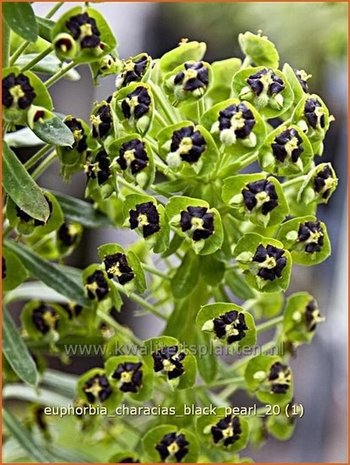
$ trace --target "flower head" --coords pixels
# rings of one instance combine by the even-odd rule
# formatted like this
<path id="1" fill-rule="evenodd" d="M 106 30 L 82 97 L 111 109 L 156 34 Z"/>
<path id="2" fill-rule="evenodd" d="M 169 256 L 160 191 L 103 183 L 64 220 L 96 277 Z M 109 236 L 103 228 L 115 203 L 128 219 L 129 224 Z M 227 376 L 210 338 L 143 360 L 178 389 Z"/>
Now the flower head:
<path id="1" fill-rule="evenodd" d="M 52 202 L 45 196 L 45 198 L 48 204 L 50 213 L 48 218 L 46 222 L 41 220 L 35 219 L 28 214 L 16 205 L 16 216 L 22 221 L 26 223 L 33 222 L 34 227 L 35 226 L 42 226 L 46 224 L 49 219 L 50 219 L 52 214 L 53 208 Z"/>
<path id="2" fill-rule="evenodd" d="M 242 340 L 245 336 L 248 329 L 245 321 L 245 317 L 243 313 L 236 310 L 232 310 L 218 317 L 213 320 L 214 327 L 214 331 L 216 335 L 219 339 L 226 339 L 229 344 Z"/>
<path id="3" fill-rule="evenodd" d="M 96 155 L 93 162 L 89 161 L 87 163 L 85 166 L 85 171 L 88 178 L 93 179 L 97 179 L 98 184 L 101 185 L 105 183 L 109 179 L 111 175 L 110 164 L 110 159 L 107 154 L 104 150 L 100 150 Z"/>
<path id="4" fill-rule="evenodd" d="M 146 238 L 154 234 L 160 230 L 160 217 L 157 208 L 152 201 L 140 204 L 136 204 L 135 210 L 130 210 L 129 217 L 129 221 L 131 229 L 140 228 L 142 229 L 142 235 Z"/>
<path id="5" fill-rule="evenodd" d="M 273 154 L 276 159 L 277 160 L 282 163 L 290 159 L 294 163 L 298 162 L 299 158 L 303 151 L 301 145 L 303 141 L 295 128 L 289 128 L 280 133 L 274 140 L 271 146 Z"/>
<path id="6" fill-rule="evenodd" d="M 189 451 L 188 447 L 189 443 L 186 439 L 185 435 L 181 433 L 179 434 L 175 432 L 166 434 L 161 440 L 160 443 L 155 446 L 156 450 L 158 451 L 163 462 L 169 458 L 175 458 L 179 463 L 186 456 Z"/>
<path id="7" fill-rule="evenodd" d="M 181 85 L 183 91 L 190 92 L 195 92 L 199 96 L 203 95 L 209 83 L 209 76 L 208 67 L 202 61 L 192 63 L 190 62 L 184 63 L 184 70 L 177 73 L 173 79 L 175 86 Z"/>
<path id="8" fill-rule="evenodd" d="M 45 335 L 51 331 L 56 331 L 58 327 L 59 314 L 55 309 L 48 305 L 42 303 L 32 311 L 32 320 L 34 325 L 41 333 Z"/>
<path id="9" fill-rule="evenodd" d="M 101 402 L 105 401 L 110 397 L 112 393 L 112 389 L 110 385 L 106 376 L 104 375 L 96 374 L 85 382 L 83 389 L 87 399 L 90 403 Z"/>
<path id="10" fill-rule="evenodd" d="M 33 102 L 36 96 L 36 94 L 33 87 L 31 86 L 29 78 L 25 75 L 21 73 L 16 76 L 14 73 L 10 73 L 9 75 L 2 79 L 2 104 L 7 108 L 14 107 L 23 110 L 27 109 Z"/>
<path id="11" fill-rule="evenodd" d="M 275 362 L 271 367 L 268 377 L 268 381 L 270 385 L 271 393 L 278 394 L 286 394 L 290 387 L 291 383 L 291 371 L 289 367 L 279 362 Z"/>
<path id="12" fill-rule="evenodd" d="M 139 82 L 145 74 L 149 60 L 147 54 L 143 54 L 140 56 L 127 59 L 124 63 L 122 71 L 117 75 L 115 84 L 117 89 L 124 87 L 133 82 Z"/>
<path id="13" fill-rule="evenodd" d="M 308 304 L 306 307 L 305 312 L 305 321 L 307 329 L 310 332 L 314 332 L 318 323 L 322 322 L 326 319 L 325 318 L 321 316 L 317 303 L 313 298 Z"/>
<path id="14" fill-rule="evenodd" d="M 88 297 L 91 299 L 96 299 L 99 301 L 103 300 L 107 295 L 109 291 L 109 286 L 104 273 L 102 270 L 95 270 L 91 275 L 86 278 L 86 282 L 85 287 L 87 291 Z"/>
<path id="15" fill-rule="evenodd" d="M 143 373 L 141 369 L 143 363 L 139 362 L 139 363 L 126 362 L 118 365 L 118 366 L 111 377 L 120 381 L 119 389 L 123 392 L 128 392 L 137 393 L 142 385 Z"/>
<path id="16" fill-rule="evenodd" d="M 70 149 L 68 146 L 68 150 L 75 150 L 80 153 L 82 153 L 86 151 L 88 147 L 87 142 L 87 136 L 84 132 L 83 124 L 77 119 L 72 117 L 71 118 L 67 118 L 64 122 L 66 126 L 70 129 L 73 135 L 74 139 L 74 144 Z"/>
<path id="17" fill-rule="evenodd" d="M 75 303 L 70 302 L 68 303 L 62 303 L 61 306 L 66 312 L 68 316 L 69 319 L 71 320 L 76 317 L 80 315 L 83 309 L 84 308 L 80 305 Z"/>
<path id="18" fill-rule="evenodd" d="M 95 19 L 89 16 L 88 13 L 82 13 L 75 16 L 72 16 L 65 24 L 74 39 L 79 42 L 82 48 L 95 48 L 101 44 L 100 37 L 100 32 L 97 27 Z"/>
<path id="19" fill-rule="evenodd" d="M 116 277 L 119 283 L 123 285 L 132 280 L 135 275 L 132 269 L 129 265 L 125 254 L 118 252 L 111 255 L 107 255 L 104 259 L 104 263 L 108 277 L 111 279 Z"/>
<path id="20" fill-rule="evenodd" d="M 60 242 L 65 246 L 67 247 L 71 247 L 75 245 L 80 237 L 81 233 L 81 226 L 77 224 L 70 224 L 66 222 L 64 222 L 59 228 L 57 231 L 57 237 Z"/>
<path id="21" fill-rule="evenodd" d="M 219 131 L 221 142 L 228 146 L 236 143 L 237 139 L 244 140 L 248 138 L 252 138 L 251 144 L 253 147 L 256 143 L 256 139 L 254 143 L 253 133 L 252 132 L 253 128 L 256 123 L 253 113 L 244 103 L 230 105 L 219 113 L 218 122 L 213 124 L 212 132 Z"/>
<path id="22" fill-rule="evenodd" d="M 222 442 L 224 446 L 228 446 L 234 443 L 240 439 L 242 431 L 239 418 L 236 416 L 229 415 L 219 421 L 218 423 L 211 427 L 211 433 L 215 444 Z"/>
<path id="23" fill-rule="evenodd" d="M 174 130 L 171 140 L 170 152 L 167 157 L 167 161 L 171 166 L 172 164 L 179 165 L 183 161 L 192 164 L 198 162 L 202 154 L 206 149 L 207 145 L 205 140 L 201 133 L 192 126 L 187 126 L 175 131 Z"/>
<path id="24" fill-rule="evenodd" d="M 305 93 L 309 93 L 308 82 L 307 84 L 308 79 L 312 77 L 311 75 L 306 73 L 304 70 L 300 70 L 294 69 L 294 73 L 298 80 L 302 88 Z"/>
<path id="25" fill-rule="evenodd" d="M 249 183 L 248 183 L 244 189 L 242 189 L 242 193 L 244 201 L 245 206 L 250 212 L 261 209 L 262 214 L 266 215 L 278 206 L 278 198 L 274 184 L 267 180 L 268 179 L 264 179 Z"/>
<path id="26" fill-rule="evenodd" d="M 283 91 L 285 87 L 285 85 L 282 79 L 270 69 L 264 69 L 248 77 L 247 82 L 250 87 L 254 93 L 258 97 L 263 93 L 269 96 L 275 95 Z"/>
<path id="27" fill-rule="evenodd" d="M 198 241 L 202 239 L 206 239 L 211 236 L 214 232 L 214 214 L 208 211 L 208 207 L 200 207 L 190 206 L 185 210 L 181 211 L 181 216 L 180 225 L 182 232 L 190 232 L 194 241 Z"/>
<path id="28" fill-rule="evenodd" d="M 162 372 L 166 374 L 169 380 L 177 378 L 185 372 L 182 361 L 185 359 L 186 355 L 184 352 L 179 352 L 179 347 L 175 345 L 173 346 L 168 346 L 158 350 L 152 353 L 154 364 L 154 372 Z"/>
<path id="29" fill-rule="evenodd" d="M 92 124 L 92 134 L 94 138 L 102 138 L 106 136 L 111 129 L 113 124 L 113 120 L 112 115 L 111 108 L 109 103 L 104 103 L 99 105 L 89 118 Z"/>
<path id="30" fill-rule="evenodd" d="M 133 118 L 137 120 L 148 113 L 150 109 L 151 102 L 151 98 L 148 91 L 146 87 L 140 85 L 132 92 L 128 94 L 122 101 L 121 106 L 124 117 L 128 119 Z"/>
<path id="31" fill-rule="evenodd" d="M 325 110 L 320 102 L 315 98 L 310 98 L 306 100 L 304 107 L 304 115 L 309 125 L 314 129 L 320 128 L 324 129 L 326 124 L 325 119 Z"/>
<path id="32" fill-rule="evenodd" d="M 316 193 L 320 195 L 323 200 L 328 200 L 331 195 L 337 184 L 337 179 L 334 174 L 334 172 L 329 164 L 327 164 L 322 166 L 322 168 L 317 170 L 314 177 L 314 189 Z"/>
<path id="33" fill-rule="evenodd" d="M 272 281 L 282 276 L 282 272 L 285 267 L 287 262 L 286 257 L 284 257 L 284 250 L 271 245 L 264 247 L 261 243 L 257 249 L 253 257 L 253 261 L 257 263 L 259 270 L 257 274 L 261 279 Z"/>
<path id="34" fill-rule="evenodd" d="M 310 221 L 300 224 L 298 232 L 298 241 L 303 245 L 305 252 L 309 253 L 320 252 L 322 248 L 324 241 L 324 233 L 320 221 Z"/>
<path id="35" fill-rule="evenodd" d="M 132 174 L 134 175 L 146 168 L 148 164 L 149 158 L 145 149 L 145 144 L 141 140 L 137 139 L 133 139 L 129 141 L 124 143 L 123 143 L 120 149 L 119 154 L 117 161 L 121 169 L 124 170 L 130 168 Z"/>

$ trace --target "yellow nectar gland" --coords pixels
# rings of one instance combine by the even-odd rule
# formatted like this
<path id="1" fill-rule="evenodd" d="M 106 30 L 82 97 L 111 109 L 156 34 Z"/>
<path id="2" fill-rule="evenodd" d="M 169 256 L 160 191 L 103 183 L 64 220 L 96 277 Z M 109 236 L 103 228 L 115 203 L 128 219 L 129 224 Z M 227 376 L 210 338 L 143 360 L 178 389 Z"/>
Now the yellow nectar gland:
<path id="1" fill-rule="evenodd" d="M 102 388 L 99 383 L 98 380 L 95 380 L 92 386 L 88 388 L 85 388 L 85 392 L 91 393 L 95 398 L 97 398 L 99 394 L 102 389 Z"/>
<path id="2" fill-rule="evenodd" d="M 59 318 L 59 315 L 55 313 L 55 314 L 50 313 L 52 312 L 46 311 L 43 315 L 43 319 L 46 324 L 52 329 L 56 328 L 55 327 L 56 322 Z"/>

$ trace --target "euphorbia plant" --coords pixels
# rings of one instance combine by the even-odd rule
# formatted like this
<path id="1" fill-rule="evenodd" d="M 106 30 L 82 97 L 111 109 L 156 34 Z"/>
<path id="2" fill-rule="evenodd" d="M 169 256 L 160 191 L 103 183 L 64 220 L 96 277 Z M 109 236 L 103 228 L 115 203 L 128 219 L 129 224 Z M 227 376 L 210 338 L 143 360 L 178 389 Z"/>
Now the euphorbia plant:
<path id="1" fill-rule="evenodd" d="M 304 291 L 293 294 L 284 302 L 294 264 L 310 266 L 323 262 L 331 253 L 326 225 L 317 218 L 317 206 L 328 201 L 338 182 L 331 163 L 318 163 L 332 116 L 319 96 L 309 92 L 306 72 L 286 64 L 280 69 L 277 49 L 266 37 L 247 32 L 238 36 L 244 57 L 208 63 L 204 59 L 206 44 L 185 40 L 157 60 L 144 53 L 122 60 L 118 58 L 115 37 L 104 17 L 92 6 L 75 6 L 53 22 L 50 18 L 59 8 L 59 3 L 46 18 L 35 17 L 29 3 L 4 6 L 4 64 L 2 84 L 3 135 L 4 237 L 2 268 L 5 305 L 4 313 L 5 393 L 48 406 L 74 406 L 76 416 L 69 420 L 78 428 L 86 456 L 52 449 L 45 410 L 37 411 L 34 422 L 45 435 L 39 448 L 31 430 L 26 430 L 9 411 L 3 416 L 7 427 L 32 458 L 41 461 L 86 461 L 248 462 L 239 455 L 249 443 L 258 444 L 270 434 L 282 440 L 290 437 L 301 408 L 293 396 L 293 376 L 289 358 L 301 344 L 311 342 L 318 323 L 323 320 L 315 298 Z M 108 75 L 115 75 L 115 92 L 91 106 L 90 122 L 76 117 L 73 104 L 66 115 L 55 114 L 49 88 L 62 77 L 77 78 L 73 68 L 83 63 L 89 65 L 94 83 Z M 115 243 L 103 244 L 97 249 L 98 261 L 83 270 L 66 266 L 63 261 L 78 246 L 84 228 L 108 227 L 129 229 L 132 242 L 128 248 Z M 68 361 L 80 343 L 101 347 L 105 363 L 84 373 L 73 383 L 61 372 L 59 379 L 41 363 L 47 352 Z M 120 324 L 111 310 L 120 310 L 129 299 L 164 322 L 164 329 L 145 342 L 130 330 Z M 86 172 L 85 202 L 38 186 L 36 180 L 57 158 L 61 174 L 67 181 L 77 172 Z M 244 389 L 259 402 L 259 416 L 234 410 L 236 389 Z M 43 144 L 23 165 L 11 147 L 31 138 L 33 131 Z M 114 415 L 118 406 L 162 408 L 162 414 L 128 418 Z M 21 330 L 17 329 L 9 312 L 13 300 L 26 300 L 21 315 Z M 257 346 L 261 332 L 275 327 L 274 337 L 267 345 Z M 20 381 L 39 390 L 17 389 Z M 101 456 L 94 444 L 108 446 Z M 91 415 L 91 407 L 101 407 L 100 415 Z M 234 356 L 227 365 L 219 354 Z M 243 350 L 246 356 L 238 360 L 235 355 Z M 190 407 L 191 414 L 184 414 L 183 407 Z M 30 20 L 23 23 L 24 12 Z"/>

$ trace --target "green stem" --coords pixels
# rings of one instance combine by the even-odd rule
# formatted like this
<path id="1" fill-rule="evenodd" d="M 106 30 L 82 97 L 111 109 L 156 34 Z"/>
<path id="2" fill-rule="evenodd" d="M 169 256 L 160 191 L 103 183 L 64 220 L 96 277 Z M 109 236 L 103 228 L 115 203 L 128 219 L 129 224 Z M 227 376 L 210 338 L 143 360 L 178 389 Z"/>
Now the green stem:
<path id="1" fill-rule="evenodd" d="M 273 328 L 279 324 L 283 321 L 283 315 L 282 315 L 274 318 L 258 325 L 257 324 L 256 329 L 257 333 L 262 333 L 260 332 L 266 331 L 272 328 Z"/>
<path id="2" fill-rule="evenodd" d="M 118 291 L 127 297 L 131 300 L 138 304 L 159 318 L 166 321 L 167 319 L 166 315 L 165 315 L 160 311 L 156 308 L 156 306 L 146 301 L 141 297 L 134 293 L 128 293 L 121 284 L 114 282 L 113 283 L 116 287 Z"/>
<path id="3" fill-rule="evenodd" d="M 282 183 L 282 187 L 284 188 L 289 187 L 300 182 L 304 181 L 306 179 L 307 175 L 302 175 L 300 176 L 299 176 L 289 180 Z"/>
<path id="4" fill-rule="evenodd" d="M 34 170 L 32 174 L 32 178 L 35 180 L 36 179 L 50 166 L 56 159 L 56 151 L 54 150 L 53 152 L 48 155 L 38 167 Z"/>
<path id="5" fill-rule="evenodd" d="M 24 166 L 27 170 L 34 166 L 46 153 L 50 150 L 51 146 L 50 144 L 46 144 L 39 150 L 28 160 L 24 163 Z"/>
<path id="6" fill-rule="evenodd" d="M 10 58 L 9 62 L 10 66 L 14 65 L 17 60 L 27 48 L 31 43 L 32 42 L 26 41 L 25 40 L 13 54 Z"/>
<path id="7" fill-rule="evenodd" d="M 175 124 L 178 120 L 178 119 L 173 109 L 168 102 L 164 96 L 160 88 L 156 85 L 152 83 L 149 83 L 150 86 L 153 93 L 159 104 L 159 105 L 163 112 L 165 116 L 168 120 L 170 124 Z"/>
<path id="8" fill-rule="evenodd" d="M 160 113 L 156 110 L 154 110 L 154 116 L 157 121 L 158 121 L 161 126 L 166 127 L 168 126 L 168 124 Z"/>
<path id="9" fill-rule="evenodd" d="M 133 342 L 138 345 L 142 345 L 142 341 L 129 330 L 120 324 L 113 318 L 109 315 L 102 311 L 98 309 L 97 312 L 98 317 L 105 322 L 114 328 L 120 333 L 121 333 L 128 338 Z"/>
<path id="10" fill-rule="evenodd" d="M 117 181 L 120 185 L 121 184 L 129 189 L 134 192 L 140 195 L 149 195 L 139 187 L 137 186 L 135 186 L 127 182 L 124 178 L 118 176 Z"/>
<path id="11" fill-rule="evenodd" d="M 52 18 L 53 15 L 63 6 L 64 2 L 58 2 L 46 15 L 45 17 L 48 19 Z"/>
<path id="12" fill-rule="evenodd" d="M 68 72 L 76 66 L 76 63 L 72 61 L 73 62 L 71 62 L 56 73 L 50 78 L 46 81 L 45 81 L 44 85 L 48 88 L 58 81 L 59 80 Z"/>
<path id="13" fill-rule="evenodd" d="M 31 61 L 24 66 L 21 71 L 23 72 L 24 71 L 29 70 L 32 68 L 45 57 L 53 50 L 53 46 L 50 44 L 49 46 L 40 53 L 34 57 Z"/>
<path id="14" fill-rule="evenodd" d="M 241 384 L 245 382 L 245 381 L 244 377 L 235 377 L 233 378 L 218 380 L 208 384 L 200 384 L 195 386 L 195 389 L 212 388 L 213 388 L 230 385 L 231 387 L 234 383 L 236 388 L 238 384 Z"/>
<path id="15" fill-rule="evenodd" d="M 10 51 L 10 29 L 5 20 L 3 20 L 2 23 L 3 30 L 2 31 L 2 64 L 3 68 L 4 68 L 8 67 Z"/>
<path id="16" fill-rule="evenodd" d="M 198 116 L 199 114 L 198 122 L 198 124 L 200 120 L 202 115 L 204 114 L 206 110 L 205 107 L 204 97 L 203 97 L 198 100 L 197 104 Z"/>
<path id="17" fill-rule="evenodd" d="M 147 271 L 150 273 L 160 277 L 165 280 L 170 280 L 170 277 L 168 273 L 161 272 L 161 271 L 148 264 L 144 263 L 142 263 L 142 267 Z"/>

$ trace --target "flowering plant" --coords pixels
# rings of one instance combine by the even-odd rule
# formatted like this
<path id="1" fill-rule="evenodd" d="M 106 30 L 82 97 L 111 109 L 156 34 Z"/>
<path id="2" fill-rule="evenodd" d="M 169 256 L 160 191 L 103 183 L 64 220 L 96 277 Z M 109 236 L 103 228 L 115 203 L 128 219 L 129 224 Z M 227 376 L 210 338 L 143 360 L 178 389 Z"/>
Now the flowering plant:
<path id="1" fill-rule="evenodd" d="M 293 395 L 293 376 L 289 358 L 303 343 L 311 343 L 317 324 L 323 320 L 315 298 L 306 292 L 294 293 L 284 302 L 294 264 L 310 266 L 323 262 L 332 252 L 325 224 L 317 218 L 317 205 L 328 202 L 338 183 L 331 163 L 317 163 L 323 152 L 323 141 L 333 119 L 321 98 L 308 90 L 308 74 L 287 64 L 280 68 L 276 46 L 264 35 L 247 32 L 238 36 L 244 59 L 235 58 L 209 63 L 205 61 L 206 43 L 185 40 L 157 60 L 144 53 L 122 60 L 118 57 L 116 39 L 104 17 L 92 6 L 76 6 L 52 22 L 60 3 L 44 18 L 35 16 L 29 3 L 4 4 L 4 65 L 2 83 L 4 220 L 2 271 L 4 295 L 4 396 L 30 401 L 33 416 L 23 424 L 7 409 L 3 418 L 8 432 L 21 444 L 26 457 L 41 462 L 249 462 L 239 454 L 250 444 L 260 444 L 270 435 L 282 440 L 290 438 L 302 409 Z M 115 75 L 115 92 L 93 105 L 89 123 L 74 115 L 55 114 L 49 88 L 62 78 L 77 79 L 76 65 L 88 64 L 95 84 L 108 75 Z M 127 249 L 116 243 L 103 244 L 97 249 L 98 261 L 83 270 L 65 265 L 64 260 L 78 247 L 84 229 L 108 227 L 129 229 L 134 241 Z M 46 353 L 67 361 L 75 355 L 69 349 L 82 343 L 103 348 L 104 363 L 81 374 L 79 379 L 46 368 Z M 86 174 L 85 201 L 39 187 L 37 179 L 58 158 L 62 176 L 67 180 L 80 171 Z M 130 300 L 163 322 L 163 329 L 144 342 L 114 316 Z M 51 406 L 66 409 L 69 404 L 76 414 L 64 423 L 78 441 L 67 449 L 55 444 L 70 440 L 55 429 L 60 420 L 48 417 Z M 244 408 L 234 410 L 234 391 L 244 389 L 259 402 L 258 415 L 244 415 Z M 136 408 L 161 409 L 162 413 L 127 418 L 117 414 L 120 405 Z M 42 146 L 23 164 L 12 148 L 38 144 Z M 19 331 L 10 312 L 15 300 L 24 301 Z M 274 327 L 276 332 L 269 343 L 257 347 L 261 333 Z M 228 364 L 219 354 L 235 357 Z"/>

